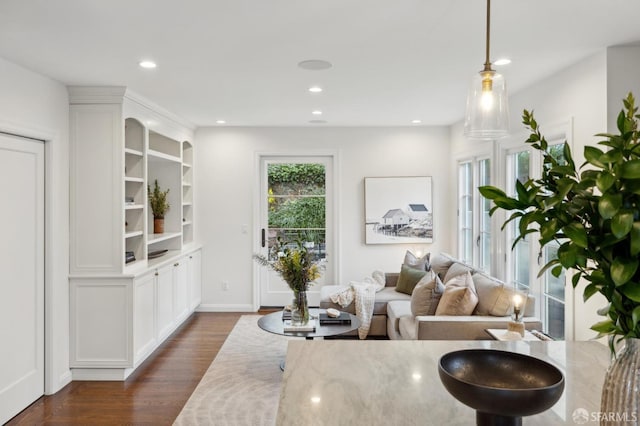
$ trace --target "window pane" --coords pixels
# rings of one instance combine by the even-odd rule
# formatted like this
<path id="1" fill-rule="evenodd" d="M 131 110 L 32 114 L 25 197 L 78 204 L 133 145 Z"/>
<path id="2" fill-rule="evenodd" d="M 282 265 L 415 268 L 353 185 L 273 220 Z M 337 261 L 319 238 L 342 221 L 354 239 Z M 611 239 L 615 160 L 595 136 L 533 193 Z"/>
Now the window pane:
<path id="1" fill-rule="evenodd" d="M 491 265 L 491 256 L 490 258 L 491 250 L 491 235 L 487 233 L 481 233 L 481 243 L 480 264 L 480 268 L 485 272 L 490 273 Z"/>
<path id="2" fill-rule="evenodd" d="M 325 226 L 326 201 L 325 194 L 325 165 L 315 163 L 273 163 L 267 165 L 268 183 L 268 224 L 269 228 L 267 236 L 270 258 L 274 259 L 278 251 L 278 241 L 285 243 L 285 247 L 296 248 L 298 242 L 302 243 L 319 258 L 325 258 Z"/>
<path id="3" fill-rule="evenodd" d="M 530 286 L 529 279 L 530 267 L 529 262 L 530 254 L 529 245 L 527 242 L 520 240 L 522 241 L 518 242 L 514 250 L 514 273 L 513 275 L 516 282 L 521 286 Z"/>
<path id="4" fill-rule="evenodd" d="M 529 179 L 530 175 L 530 155 L 529 151 L 523 151 L 515 154 L 516 159 L 515 164 L 515 176 L 521 183 L 525 183 Z M 512 184 L 514 185 L 513 189 L 515 192 L 515 182 Z"/>
<path id="5" fill-rule="evenodd" d="M 545 292 L 557 299 L 564 301 L 565 293 L 565 270 L 557 278 L 552 274 L 550 270 L 547 270 L 544 275 L 545 287 Z M 544 256 L 545 264 L 551 260 L 557 258 L 558 245 L 551 243 L 544 248 Z"/>
<path id="6" fill-rule="evenodd" d="M 547 333 L 555 339 L 563 340 L 565 336 L 564 335 L 564 323 L 565 307 L 564 303 L 559 302 L 552 299 L 547 298 L 547 319 L 546 323 L 547 327 Z"/>

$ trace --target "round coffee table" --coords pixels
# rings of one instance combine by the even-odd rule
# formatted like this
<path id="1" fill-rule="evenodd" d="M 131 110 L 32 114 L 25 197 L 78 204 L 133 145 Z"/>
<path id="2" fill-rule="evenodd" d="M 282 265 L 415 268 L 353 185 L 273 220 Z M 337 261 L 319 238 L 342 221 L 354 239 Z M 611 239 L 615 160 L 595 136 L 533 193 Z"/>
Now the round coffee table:
<path id="1" fill-rule="evenodd" d="M 303 337 L 308 340 L 312 340 L 316 338 L 320 338 L 339 335 L 358 329 L 361 323 L 355 315 L 348 313 L 351 320 L 351 324 L 320 324 L 319 317 L 319 313 L 325 313 L 326 309 L 316 309 L 312 308 L 310 310 L 310 321 L 316 321 L 316 326 L 314 331 L 302 332 L 304 331 L 285 332 L 282 316 L 282 311 L 279 311 L 264 315 L 258 321 L 258 326 L 265 331 L 281 335 L 299 337 Z M 284 360 L 281 364 L 281 368 L 284 372 Z"/>

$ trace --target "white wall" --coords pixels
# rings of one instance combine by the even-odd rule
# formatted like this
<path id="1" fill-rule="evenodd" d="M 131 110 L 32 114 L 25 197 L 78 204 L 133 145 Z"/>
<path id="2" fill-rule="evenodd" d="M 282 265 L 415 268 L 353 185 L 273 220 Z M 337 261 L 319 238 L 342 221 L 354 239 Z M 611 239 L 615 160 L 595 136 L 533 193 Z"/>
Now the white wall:
<path id="1" fill-rule="evenodd" d="M 68 289 L 68 223 L 69 219 L 68 140 L 68 98 L 65 86 L 57 82 L 27 70 L 0 58 L 0 131 L 34 137 L 46 140 L 45 148 L 46 156 L 46 243 L 45 288 L 46 298 L 45 337 L 46 341 L 45 372 L 45 392 L 49 394 L 57 391 L 69 382 L 71 377 L 68 365 L 69 356 Z"/>
<path id="2" fill-rule="evenodd" d="M 640 76 L 638 72 L 640 68 L 640 46 L 626 46 L 622 47 L 611 47 L 607 49 L 607 105 L 608 131 L 612 133 L 617 133 L 616 119 L 623 107 L 622 99 L 625 99 L 628 93 L 631 91 L 636 99 L 636 106 L 640 106 Z"/>
<path id="3" fill-rule="evenodd" d="M 203 243 L 203 298 L 201 310 L 240 310 L 251 309 L 253 298 L 253 269 L 252 253 L 255 238 L 260 238 L 253 223 L 255 185 L 256 181 L 255 156 L 257 152 L 282 153 L 313 153 L 319 150 L 330 150 L 338 152 L 338 217 L 339 231 L 338 242 L 340 263 L 337 274 L 340 282 L 361 279 L 376 269 L 398 272 L 406 249 L 420 249 L 424 252 L 450 251 L 453 241 L 455 218 L 447 208 L 445 199 L 456 186 L 449 178 L 448 159 L 450 155 L 448 128 L 380 128 L 205 128 L 197 130 L 195 140 L 198 152 L 196 163 L 196 220 L 198 224 L 199 242 Z M 383 176 L 414 176 L 427 175 L 433 177 L 434 222 L 434 243 L 426 245 L 364 245 L 364 177 Z M 222 291 L 221 281 L 230 282 L 230 291 Z M 242 234 L 241 227 L 249 224 L 250 234 Z"/>

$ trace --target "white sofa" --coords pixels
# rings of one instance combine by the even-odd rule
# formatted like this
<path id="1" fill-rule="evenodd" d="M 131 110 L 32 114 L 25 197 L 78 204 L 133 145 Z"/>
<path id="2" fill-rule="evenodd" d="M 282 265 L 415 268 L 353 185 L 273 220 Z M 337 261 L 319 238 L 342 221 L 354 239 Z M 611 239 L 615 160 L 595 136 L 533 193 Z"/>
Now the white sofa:
<path id="1" fill-rule="evenodd" d="M 463 316 L 434 315 L 414 316 L 411 310 L 411 296 L 394 290 L 400 273 L 386 273 L 386 287 L 377 294 L 369 336 L 387 337 L 391 339 L 418 340 L 490 340 L 491 336 L 485 330 L 491 328 L 506 329 L 511 318 L 507 316 L 496 316 L 485 314 L 478 314 L 478 310 L 483 311 L 493 300 L 501 289 L 508 290 L 501 281 L 476 271 L 471 267 L 445 254 L 432 255 L 431 264 L 432 272 L 447 280 L 458 274 L 470 272 L 476 284 L 478 297 L 481 301 L 473 315 Z M 356 314 L 353 303 L 345 308 L 331 302 L 330 296 L 339 290 L 341 286 L 324 286 L 321 291 L 320 307 L 325 309 L 331 307 Z M 539 319 L 534 317 L 535 307 L 535 298 L 528 296 L 523 319 L 527 330 L 541 330 L 542 325 Z"/>

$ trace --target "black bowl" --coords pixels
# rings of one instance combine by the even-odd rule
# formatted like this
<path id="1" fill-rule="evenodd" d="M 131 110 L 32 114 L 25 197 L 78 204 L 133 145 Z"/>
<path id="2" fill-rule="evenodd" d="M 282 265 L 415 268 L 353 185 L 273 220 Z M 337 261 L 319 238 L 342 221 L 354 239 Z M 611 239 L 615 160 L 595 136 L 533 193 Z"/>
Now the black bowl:
<path id="1" fill-rule="evenodd" d="M 481 424 L 480 419 L 481 413 L 503 417 L 519 417 L 533 415 L 544 411 L 553 406 L 562 395 L 564 388 L 564 377 L 561 371 L 553 365 L 534 357 L 512 352 L 482 349 L 453 351 L 441 357 L 439 364 L 439 375 L 446 389 L 458 400 L 478 412 L 478 424 Z"/>

